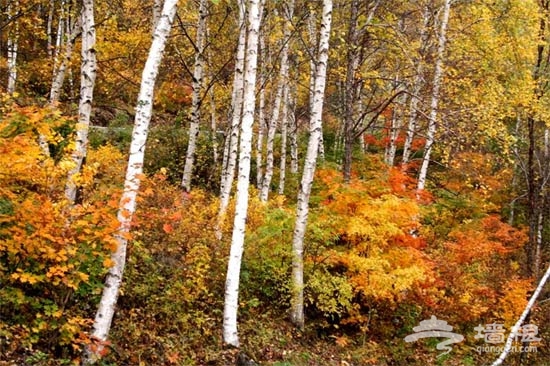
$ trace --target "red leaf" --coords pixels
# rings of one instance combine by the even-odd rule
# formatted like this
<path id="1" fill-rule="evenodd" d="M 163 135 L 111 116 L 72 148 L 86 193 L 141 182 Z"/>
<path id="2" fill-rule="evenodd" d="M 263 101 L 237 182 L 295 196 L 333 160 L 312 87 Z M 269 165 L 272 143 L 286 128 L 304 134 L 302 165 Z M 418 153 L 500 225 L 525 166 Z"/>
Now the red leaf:
<path id="1" fill-rule="evenodd" d="M 171 233 L 174 229 L 173 229 L 172 225 L 171 225 L 167 223 L 166 222 L 163 226 L 163 230 L 167 233 Z"/>

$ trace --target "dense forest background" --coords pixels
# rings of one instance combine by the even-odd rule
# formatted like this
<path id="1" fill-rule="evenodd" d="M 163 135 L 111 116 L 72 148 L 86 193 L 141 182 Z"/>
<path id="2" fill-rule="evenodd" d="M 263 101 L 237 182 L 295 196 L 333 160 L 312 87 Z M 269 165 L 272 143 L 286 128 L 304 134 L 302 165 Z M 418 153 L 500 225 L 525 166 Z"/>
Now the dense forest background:
<path id="1" fill-rule="evenodd" d="M 0 0 L 0 365 L 230 365 L 490 365 L 500 356 L 508 338 L 512 346 L 531 346 L 526 353 L 508 349 L 504 365 L 549 365 L 550 288 L 544 286 L 550 261 L 550 29 L 549 0 L 368 0 L 279 1 L 251 0 L 108 0 Z M 435 315 L 465 338 L 444 355 L 436 337 L 405 342 L 419 324 Z M 536 325 L 536 341 L 509 332 L 523 324 Z M 494 339 L 475 330 L 492 324 L 502 326 Z"/>

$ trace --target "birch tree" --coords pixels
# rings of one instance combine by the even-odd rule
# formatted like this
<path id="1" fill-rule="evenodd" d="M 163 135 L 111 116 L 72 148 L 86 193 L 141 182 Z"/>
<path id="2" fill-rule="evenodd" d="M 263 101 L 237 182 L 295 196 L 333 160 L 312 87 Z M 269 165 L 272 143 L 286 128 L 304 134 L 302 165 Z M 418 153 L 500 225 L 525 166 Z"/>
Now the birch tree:
<path id="1" fill-rule="evenodd" d="M 502 364 L 512 349 L 513 342 L 517 337 L 519 333 L 520 328 L 523 323 L 527 318 L 531 311 L 538 297 L 542 291 L 544 287 L 550 276 L 550 267 L 549 265 L 546 271 L 539 282 L 535 290 L 527 304 L 524 310 L 519 318 L 512 328 L 504 346 L 503 350 L 499 356 L 490 366 L 497 366 Z"/>
<path id="2" fill-rule="evenodd" d="M 191 106 L 191 123 L 189 127 L 189 137 L 187 145 L 187 153 L 185 157 L 185 165 L 183 169 L 183 177 L 181 183 L 182 188 L 188 193 L 191 189 L 191 178 L 193 171 L 193 167 L 195 163 L 195 152 L 197 144 L 197 138 L 199 135 L 200 120 L 201 116 L 200 112 L 201 104 L 201 94 L 204 70 L 204 41 L 206 34 L 206 0 L 200 0 L 199 5 L 199 18 L 197 26 L 197 37 L 195 43 L 195 67 L 193 73 L 193 92 Z"/>
<path id="3" fill-rule="evenodd" d="M 359 27 L 360 9 L 361 5 L 358 0 L 352 0 L 350 4 L 350 10 L 348 30 L 346 35 L 347 51 L 346 77 L 344 85 L 344 123 L 343 127 L 344 147 L 343 173 L 344 181 L 348 183 L 351 178 L 352 158 L 353 147 L 354 141 L 363 133 L 357 133 L 357 129 L 363 118 L 360 118 L 357 122 L 357 113 L 359 109 L 361 96 L 361 92 L 363 81 L 356 76 L 362 62 L 363 47 L 363 39 L 366 31 L 366 27 L 370 24 L 379 5 L 381 0 L 374 2 L 368 11 L 365 24 Z"/>
<path id="4" fill-rule="evenodd" d="M 450 12 L 451 0 L 445 0 L 444 2 L 438 36 L 438 45 L 433 78 L 433 84 L 428 125 L 428 130 L 426 138 L 425 149 L 424 155 L 418 179 L 417 190 L 420 191 L 424 189 L 429 165 L 431 152 L 435 141 L 435 137 L 438 113 L 438 108 L 440 96 L 441 81 L 443 73 L 443 68 L 444 56 L 446 45 L 446 33 Z"/>
<path id="5" fill-rule="evenodd" d="M 220 188 L 220 206 L 216 228 L 216 235 L 219 240 L 222 236 L 221 228 L 229 203 L 231 190 L 234 178 L 238 151 L 239 129 L 243 104 L 244 82 L 244 75 L 246 43 L 246 24 L 245 20 L 246 10 L 244 0 L 238 0 L 239 14 L 239 35 L 236 54 L 231 107 L 232 114 L 229 135 L 226 139 L 226 145 L 224 151 Z"/>
<path id="6" fill-rule="evenodd" d="M 46 30 L 47 44 L 47 53 L 50 58 L 53 56 L 53 45 L 52 41 L 53 37 L 53 30 L 52 32 L 53 26 L 53 21 L 55 9 L 55 0 L 49 0 L 48 7 L 48 14 Z"/>
<path id="7" fill-rule="evenodd" d="M 73 55 L 74 44 L 81 30 L 81 24 L 80 19 L 72 23 L 70 13 L 65 8 L 66 5 L 64 0 L 60 3 L 60 11 L 61 15 L 59 20 L 56 38 L 56 45 L 54 53 L 53 66 L 54 64 L 52 83 L 50 91 L 49 102 L 51 106 L 56 105 L 59 101 L 65 78 L 68 66 L 69 66 Z M 61 52 L 63 56 L 60 61 L 59 59 Z"/>
<path id="8" fill-rule="evenodd" d="M 270 187 L 273 175 L 274 161 L 274 141 L 275 135 L 279 121 L 279 116 L 282 102 L 287 103 L 283 99 L 286 84 L 288 83 L 288 76 L 289 64 L 288 59 L 291 30 L 291 25 L 294 9 L 294 2 L 290 1 L 286 3 L 285 16 L 285 21 L 283 33 L 283 46 L 281 52 L 280 65 L 277 88 L 271 116 L 268 128 L 266 152 L 266 164 L 264 178 L 263 176 L 260 195 L 260 199 L 265 202 L 268 199 Z"/>
<path id="9" fill-rule="evenodd" d="M 163 4 L 163 0 L 153 0 L 152 19 L 152 33 L 154 34 L 155 31 L 162 12 Z"/>
<path id="10" fill-rule="evenodd" d="M 423 85 L 425 83 L 424 76 L 424 65 L 425 61 L 424 57 L 429 41 L 428 32 L 430 21 L 430 10 L 429 5 L 425 4 L 422 11 L 423 23 L 420 33 L 420 44 L 416 61 L 417 69 L 413 81 L 411 95 L 408 108 L 409 110 L 408 126 L 407 127 L 403 150 L 402 159 L 403 168 L 405 168 L 409 162 L 411 154 L 412 143 L 417 129 L 418 109 L 419 95 Z"/>
<path id="11" fill-rule="evenodd" d="M 329 44 L 332 16 L 332 0 L 323 0 L 322 21 L 319 40 L 319 50 L 316 68 L 314 95 L 309 129 L 310 133 L 302 178 L 297 201 L 296 220 L 292 244 L 292 288 L 291 311 L 291 320 L 298 328 L 303 329 L 304 325 L 304 306 L 303 290 L 304 286 L 303 273 L 303 246 L 309 211 L 309 200 L 319 151 L 320 137 L 322 133 L 322 116 L 328 59 Z"/>
<path id="12" fill-rule="evenodd" d="M 154 33 L 153 40 L 142 74 L 141 85 L 136 108 L 136 114 L 130 149 L 123 194 L 120 200 L 118 214 L 119 228 L 116 236 L 117 248 L 112 254 L 111 258 L 114 263 L 107 273 L 102 295 L 94 321 L 92 335 L 95 342 L 100 342 L 94 349 L 87 347 L 85 354 L 85 364 L 93 364 L 99 359 L 104 343 L 108 337 L 122 280 L 126 259 L 126 248 L 132 219 L 136 209 L 136 201 L 142 175 L 145 149 L 152 112 L 154 87 L 165 46 L 176 13 L 178 0 L 166 0 L 156 29 Z"/>
<path id="13" fill-rule="evenodd" d="M 256 145 L 256 186 L 261 189 L 262 185 L 264 165 L 263 156 L 267 119 L 265 111 L 266 107 L 266 89 L 264 86 L 267 82 L 267 71 L 265 66 L 263 67 L 259 66 L 258 84 L 261 86 L 258 95 L 259 100 L 258 103 L 258 129 Z M 269 53 L 266 46 L 264 31 L 260 30 L 259 45 L 260 59 L 264 61 L 263 65 L 269 64 Z"/>
<path id="14" fill-rule="evenodd" d="M 281 116 L 282 121 L 281 126 L 281 143 L 279 173 L 279 181 L 278 194 L 282 195 L 284 194 L 286 174 L 287 140 L 288 131 L 289 123 L 288 113 L 289 107 L 289 86 L 285 84 L 283 94 L 283 100 Z"/>
<path id="15" fill-rule="evenodd" d="M 290 111 L 288 124 L 289 122 L 290 150 L 290 173 L 294 174 L 298 173 L 298 137 L 297 139 L 298 132 L 298 128 L 296 116 L 296 93 L 294 88 L 290 98 L 290 105 L 289 107 Z"/>
<path id="16" fill-rule="evenodd" d="M 75 166 L 69 171 L 65 192 L 66 197 L 70 202 L 74 202 L 76 198 L 77 188 L 75 180 L 76 175 L 80 172 L 87 153 L 88 137 L 88 132 L 92 107 L 93 97 L 97 68 L 95 44 L 96 44 L 96 34 L 94 16 L 94 0 L 86 0 L 82 2 L 81 19 L 82 32 L 81 67 L 80 99 L 78 113 L 78 122 L 76 128 L 76 145 L 72 157 Z"/>
<path id="17" fill-rule="evenodd" d="M 389 141 L 386 147 L 384 157 L 385 163 L 390 166 L 393 166 L 396 154 L 397 148 L 397 140 L 399 136 L 403 122 L 402 117 L 402 107 L 404 103 L 403 99 L 404 95 L 402 94 L 396 98 L 396 102 L 392 111 L 390 122 L 389 135 Z M 397 90 L 400 84 L 398 75 L 394 80 L 394 84 L 393 89 Z"/>
<path id="18" fill-rule="evenodd" d="M 258 51 L 258 39 L 260 23 L 260 0 L 248 0 L 248 24 L 245 68 L 244 79 L 243 109 L 240 138 L 239 161 L 239 171 L 236 196 L 236 206 L 231 245 L 226 278 L 223 324 L 223 341 L 227 344 L 238 348 L 239 342 L 237 327 L 237 319 L 240 273 L 241 263 L 244 246 L 245 231 L 249 196 L 248 192 L 249 188 L 253 127 L 256 97 L 255 91 Z"/>
<path id="19" fill-rule="evenodd" d="M 204 48 L 206 32 L 206 26 L 207 8 L 206 6 L 207 0 L 200 0 L 199 5 L 199 16 L 197 28 L 195 47 L 195 60 L 192 84 L 193 91 L 192 96 L 191 117 L 187 150 L 181 186 L 188 193 L 191 188 L 191 182 L 194 165 L 196 145 L 199 132 L 201 115 L 200 110 L 202 102 L 201 97 L 205 61 L 204 58 Z"/>
<path id="20" fill-rule="evenodd" d="M 12 95 L 15 91 L 17 76 L 17 63 L 19 39 L 19 26 L 16 17 L 17 13 L 19 10 L 19 0 L 12 1 L 10 0 L 7 7 L 8 19 L 13 24 L 8 33 L 7 48 L 7 66 L 8 72 L 7 93 Z"/>

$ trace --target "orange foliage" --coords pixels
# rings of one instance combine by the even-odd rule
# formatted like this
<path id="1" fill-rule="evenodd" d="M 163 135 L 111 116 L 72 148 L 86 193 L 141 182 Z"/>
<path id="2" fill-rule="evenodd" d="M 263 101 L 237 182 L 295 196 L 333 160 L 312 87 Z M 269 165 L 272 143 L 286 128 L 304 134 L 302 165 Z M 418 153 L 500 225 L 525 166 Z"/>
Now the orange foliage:
<path id="1" fill-rule="evenodd" d="M 5 323 L 0 324 L 0 332 L 9 338 L 20 333 L 22 323 L 31 326 L 21 335 L 17 337 L 12 349 L 30 347 L 38 342 L 49 347 L 53 345 L 70 345 L 77 350 L 84 338 L 81 333 L 89 324 L 90 320 L 75 303 L 90 302 L 106 271 L 103 262 L 117 246 L 114 236 L 118 228 L 115 210 L 104 202 L 113 199 L 111 190 L 95 196 L 96 200 L 84 200 L 81 205 L 69 205 L 64 196 L 64 188 L 68 169 L 72 167 L 71 159 L 62 153 L 54 159 L 44 154 L 38 143 L 38 134 L 42 135 L 54 148 L 65 140 L 52 129 L 66 123 L 65 119 L 48 109 L 10 107 L 4 114 L 0 124 L 0 280 L 2 286 L 0 293 L 0 307 Z M 89 160 L 89 164 L 77 178 L 78 184 L 86 190 L 93 185 L 100 174 L 101 156 L 95 156 Z"/>
<path id="2" fill-rule="evenodd" d="M 529 292 L 532 290 L 533 285 L 530 279 L 511 278 L 504 286 L 503 295 L 499 303 L 499 307 L 497 311 L 495 311 L 495 316 L 503 320 L 506 326 L 510 326 L 515 323 L 518 318 L 527 304 Z"/>
<path id="3" fill-rule="evenodd" d="M 441 251 L 432 252 L 438 263 L 438 273 L 440 277 L 439 288 L 444 292 L 445 296 L 439 299 L 438 305 L 441 311 L 461 322 L 468 321 L 478 321 L 484 317 L 502 314 L 506 317 L 511 318 L 511 307 L 499 311 L 501 304 L 498 299 L 503 297 L 508 300 L 503 300 L 505 305 L 512 302 L 518 306 L 521 302 L 519 293 L 528 289 L 525 282 L 520 281 L 516 283 L 517 287 L 504 286 L 505 279 L 516 273 L 518 269 L 511 257 L 525 244 L 527 237 L 525 232 L 514 228 L 503 222 L 496 216 L 488 216 L 478 221 L 472 221 L 464 224 L 450 233 Z"/>
<path id="4" fill-rule="evenodd" d="M 495 255 L 501 256 L 519 248 L 526 242 L 526 234 L 500 221 L 499 217 L 493 216 L 488 216 L 481 221 L 481 228 L 474 228 L 463 231 L 455 231 L 448 236 L 452 241 L 447 243 L 446 246 L 453 261 L 459 264 L 470 263 L 474 261 L 488 261 Z"/>

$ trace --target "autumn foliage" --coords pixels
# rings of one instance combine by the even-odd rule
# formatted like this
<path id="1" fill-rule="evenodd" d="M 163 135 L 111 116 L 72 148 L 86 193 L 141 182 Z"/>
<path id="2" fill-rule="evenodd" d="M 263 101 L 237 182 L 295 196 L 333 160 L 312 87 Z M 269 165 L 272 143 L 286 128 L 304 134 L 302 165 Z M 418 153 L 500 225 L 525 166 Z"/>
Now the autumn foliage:
<path id="1" fill-rule="evenodd" d="M 339 348 L 351 343 L 341 332 L 367 334 L 374 340 L 398 334 L 397 322 L 407 329 L 432 313 L 466 329 L 488 319 L 510 324 L 524 305 L 532 281 L 520 275 L 522 247 L 526 241 L 526 231 L 509 226 L 494 213 L 501 187 L 485 179 L 484 162 L 474 160 L 468 171 L 457 165 L 455 174 L 470 174 L 490 183 L 482 194 L 465 179 L 449 174 L 448 188 L 458 191 L 462 198 L 440 195 L 417 197 L 414 180 L 400 168 L 386 168 L 374 158 L 359 164 L 349 185 L 344 183 L 339 172 L 328 167 L 318 170 L 312 198 L 311 220 L 306 238 L 306 312 L 314 326 L 337 335 Z M 123 155 L 108 145 L 90 150 L 86 166 L 76 179 L 80 188 L 79 203 L 71 206 L 64 198 L 64 186 L 69 162 L 71 132 L 63 129 L 68 120 L 50 109 L 5 107 L 0 128 L 0 211 L 1 344 L 6 358 L 34 348 L 54 347 L 64 357 L 76 357 L 80 348 L 91 341 L 87 335 L 106 269 L 111 265 L 109 255 L 116 245 L 113 239 L 118 224 L 114 216 L 122 178 Z M 134 364 L 140 359 L 152 363 L 174 364 L 215 358 L 215 351 L 202 350 L 194 340 L 182 349 L 178 344 L 181 334 L 215 343 L 220 319 L 221 297 L 228 243 L 213 238 L 218 203 L 208 192 L 197 189 L 186 195 L 170 182 L 168 169 L 162 168 L 144 180 L 134 225 L 124 288 L 119 301 L 119 317 L 113 335 L 115 344 L 165 344 L 163 353 L 153 352 L 150 347 L 118 352 L 117 358 Z M 286 309 L 290 299 L 289 271 L 291 259 L 289 244 L 293 223 L 293 205 L 280 195 L 266 205 L 252 198 L 249 214 L 249 230 L 243 272 L 242 317 L 252 319 L 267 308 L 275 312 Z M 37 141 L 44 135 L 49 143 L 50 156 L 45 155 Z M 478 206 L 481 195 L 493 204 Z M 116 356 L 107 351 L 116 345 L 107 345 L 105 358 Z M 140 324 L 150 324 L 146 333 Z M 224 227 L 227 236 L 231 227 Z"/>
<path id="2" fill-rule="evenodd" d="M 101 289 L 101 279 L 109 265 L 109 253 L 117 246 L 112 236 L 119 226 L 113 211 L 116 206 L 116 193 L 105 186 L 102 194 L 89 192 L 91 187 L 113 179 L 113 162 L 120 161 L 121 154 L 114 149 L 104 148 L 100 154 L 90 153 L 89 164 L 77 179 L 82 192 L 82 204 L 71 206 L 63 196 L 67 172 L 71 164 L 61 149 L 70 149 L 70 144 L 63 144 L 73 136 L 64 136 L 56 131 L 68 121 L 55 112 L 47 109 L 10 107 L 3 109 L 0 125 L 0 253 L 0 344 L 4 358 L 12 353 L 35 347 L 49 347 L 71 346 L 75 352 L 86 342 L 92 307 L 81 304 L 93 304 L 95 297 Z M 38 144 L 39 136 L 45 136 L 50 146 L 51 156 L 47 156 Z"/>

